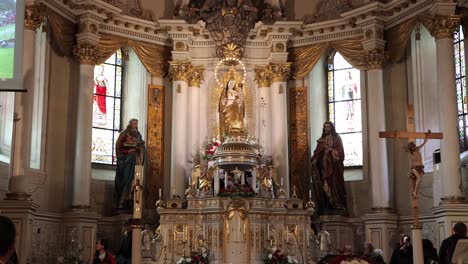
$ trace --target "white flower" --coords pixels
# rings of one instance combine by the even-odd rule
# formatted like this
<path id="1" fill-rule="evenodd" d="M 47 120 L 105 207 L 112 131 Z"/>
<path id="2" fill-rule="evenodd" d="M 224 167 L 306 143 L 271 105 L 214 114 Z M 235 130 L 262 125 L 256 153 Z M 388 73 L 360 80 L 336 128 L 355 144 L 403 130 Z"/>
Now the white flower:
<path id="1" fill-rule="evenodd" d="M 178 259 L 180 260 L 175 263 L 177 264 L 182 264 L 185 259 L 184 258 L 180 258 L 182 259 Z"/>
<path id="2" fill-rule="evenodd" d="M 272 254 L 270 253 L 268 256 L 269 260 L 270 259 L 272 258 Z"/>
<path id="3" fill-rule="evenodd" d="M 191 258 L 187 258 L 186 260 L 189 264 L 190 262 L 191 264 L 192 260 Z"/>
<path id="4" fill-rule="evenodd" d="M 202 254 L 203 258 L 206 258 L 208 256 L 206 255 L 208 254 L 204 253 Z"/>

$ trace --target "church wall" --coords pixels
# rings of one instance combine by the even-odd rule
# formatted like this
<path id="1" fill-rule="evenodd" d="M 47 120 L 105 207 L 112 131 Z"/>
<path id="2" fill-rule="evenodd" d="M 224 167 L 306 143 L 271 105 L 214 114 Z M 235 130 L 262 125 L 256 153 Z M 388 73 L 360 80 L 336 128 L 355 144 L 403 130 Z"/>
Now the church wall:
<path id="1" fill-rule="evenodd" d="M 38 183 L 39 188 L 33 193 L 32 198 L 40 207 L 40 211 L 57 212 L 61 211 L 68 205 L 63 201 L 68 201 L 66 193 L 71 193 L 71 189 L 66 187 L 67 182 L 66 178 L 72 175 L 69 165 L 73 159 L 70 155 L 73 151 L 69 148 L 73 143 L 75 133 L 72 125 L 74 120 L 73 113 L 77 111 L 72 107 L 77 104 L 74 103 L 73 88 L 76 83 L 73 75 L 77 76 L 77 67 L 67 59 L 57 55 L 53 50 L 50 54 L 50 69 L 48 69 L 49 78 L 49 93 L 48 104 L 47 109 L 48 113 L 48 117 L 46 129 L 46 154 L 45 158 L 46 174 L 43 185 Z"/>
<path id="2" fill-rule="evenodd" d="M 387 130 L 392 130 L 394 129 L 403 131 L 406 130 L 406 109 L 408 89 L 407 64 L 412 62 L 406 59 L 401 62 L 388 64 L 384 70 L 384 93 L 385 99 L 386 125 Z M 411 214 L 411 208 L 409 202 L 409 182 L 407 177 L 408 165 L 408 158 L 403 148 L 406 143 L 406 140 L 387 140 L 387 147 L 390 188 L 390 197 L 393 197 L 393 207 L 398 214 L 407 215 Z"/>
<path id="3" fill-rule="evenodd" d="M 361 98 L 362 120 L 363 142 L 362 140 L 363 148 L 363 167 L 356 169 L 345 169 L 345 179 L 360 179 L 358 180 L 353 180 L 345 181 L 347 196 L 348 210 L 351 217 L 360 217 L 369 211 L 372 206 L 371 192 L 369 192 L 371 185 L 369 171 L 369 162 L 368 131 L 368 120 L 367 116 L 369 111 L 372 111 L 367 106 L 367 92 L 369 88 L 367 85 L 366 76 L 366 72 L 361 71 Z"/>

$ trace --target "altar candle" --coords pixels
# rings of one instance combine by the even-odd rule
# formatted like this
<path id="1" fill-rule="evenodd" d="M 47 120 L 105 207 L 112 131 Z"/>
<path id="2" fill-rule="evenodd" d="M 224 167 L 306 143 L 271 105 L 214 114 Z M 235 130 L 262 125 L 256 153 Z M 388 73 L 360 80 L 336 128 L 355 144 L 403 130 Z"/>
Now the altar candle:
<path id="1" fill-rule="evenodd" d="M 162 196 L 162 191 L 160 187 L 159 189 L 159 196 L 160 200 Z"/>
<path id="2" fill-rule="evenodd" d="M 283 188 L 283 178 L 281 178 L 281 185 Z"/>
<path id="3" fill-rule="evenodd" d="M 311 190 L 309 190 L 309 199 L 311 199 Z"/>
<path id="4" fill-rule="evenodd" d="M 174 185 L 173 190 L 173 194 L 175 197 L 176 191 L 176 187 Z"/>

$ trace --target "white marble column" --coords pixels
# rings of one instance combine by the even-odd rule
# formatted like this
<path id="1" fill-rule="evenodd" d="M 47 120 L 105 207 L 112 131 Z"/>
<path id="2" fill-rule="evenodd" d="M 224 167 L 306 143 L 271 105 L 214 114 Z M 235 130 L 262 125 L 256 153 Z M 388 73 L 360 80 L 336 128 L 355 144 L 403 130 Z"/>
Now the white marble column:
<path id="1" fill-rule="evenodd" d="M 188 113 L 188 92 L 187 73 L 190 65 L 186 63 L 176 63 L 171 63 L 170 74 L 173 81 L 172 114 L 172 140 L 171 144 L 172 148 L 171 159 L 171 184 L 170 195 L 178 195 L 183 198 L 186 179 L 187 151 L 188 151 L 187 147 Z"/>
<path id="2" fill-rule="evenodd" d="M 271 105 L 271 135 L 272 157 L 272 162 L 278 173 L 278 177 L 284 179 L 284 187 L 288 194 L 290 190 L 289 181 L 289 166 L 288 143 L 288 120 L 287 97 L 287 81 L 290 71 L 290 64 L 271 64 L 270 69 L 273 74 L 273 80 L 270 91 Z"/>
<path id="3" fill-rule="evenodd" d="M 187 161 L 193 162 L 201 158 L 200 155 L 200 85 L 203 78 L 203 68 L 193 68 L 188 74 L 188 115 L 187 119 L 188 123 L 187 136 Z M 195 164 L 189 163 L 188 165 L 189 169 Z"/>
<path id="4" fill-rule="evenodd" d="M 272 122 L 271 117 L 272 113 L 271 108 L 271 87 L 271 75 L 269 71 L 265 69 L 256 69 L 255 72 L 256 74 L 255 79 L 257 83 L 258 87 L 258 96 L 257 100 L 258 112 L 258 136 L 259 144 L 263 147 L 264 153 L 263 155 L 267 157 L 272 157 L 272 142 L 271 138 L 272 128 Z"/>
<path id="5" fill-rule="evenodd" d="M 10 169 L 10 179 L 9 192 L 7 195 L 7 199 L 29 199 L 30 195 L 29 185 L 26 173 L 29 167 L 29 158 L 30 156 L 28 144 L 30 143 L 32 124 L 31 116 L 34 85 L 36 31 L 40 26 L 44 19 L 43 14 L 41 13 L 38 5 L 27 5 L 25 14 L 23 38 L 23 87 L 29 92 L 25 93 L 16 93 L 14 103 L 14 124 L 11 150 Z"/>
<path id="6" fill-rule="evenodd" d="M 73 182 L 72 205 L 75 208 L 85 208 L 89 207 L 90 203 L 91 165 L 92 120 L 93 98 L 94 73 L 95 57 L 95 46 L 85 43 L 78 45 L 74 51 L 76 57 L 80 64 L 79 69 L 79 79 L 77 99 L 77 111 L 75 149 Z"/>
<path id="7" fill-rule="evenodd" d="M 458 139 L 458 117 L 456 95 L 455 72 L 453 60 L 454 59 L 453 38 L 453 34 L 459 24 L 459 19 L 453 18 L 449 16 L 437 16 L 434 20 L 434 29 L 430 33 L 435 37 L 436 41 L 437 71 L 437 76 L 440 128 L 443 134 L 443 138 L 441 142 L 441 162 L 442 184 L 442 203 L 447 202 L 460 202 L 463 198 L 460 188 L 461 183 L 460 164 L 460 149 Z"/>
<path id="8" fill-rule="evenodd" d="M 386 131 L 385 121 L 386 121 L 384 102 L 384 94 L 383 71 L 382 62 L 383 64 L 383 55 L 382 57 L 382 61 L 372 62 L 367 72 L 367 93 L 368 101 L 369 138 L 371 179 L 372 193 L 372 208 L 379 211 L 389 209 L 391 206 L 390 202 L 387 151 L 386 140 L 379 138 L 379 131 Z M 381 52 L 378 50 L 374 50 L 373 52 Z"/>

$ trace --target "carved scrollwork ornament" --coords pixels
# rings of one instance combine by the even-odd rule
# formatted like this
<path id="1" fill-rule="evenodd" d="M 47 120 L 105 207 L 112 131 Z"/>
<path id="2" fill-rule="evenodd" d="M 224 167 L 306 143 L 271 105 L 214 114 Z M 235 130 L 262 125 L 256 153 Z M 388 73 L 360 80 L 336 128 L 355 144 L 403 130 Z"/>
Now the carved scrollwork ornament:
<path id="1" fill-rule="evenodd" d="M 97 50 L 95 46 L 91 44 L 87 43 L 82 43 L 74 47 L 73 52 L 74 55 L 77 61 L 81 64 L 95 65 L 96 64 Z"/>
<path id="2" fill-rule="evenodd" d="M 200 67 L 192 67 L 190 71 L 189 71 L 187 75 L 187 79 L 189 87 L 200 87 L 201 83 L 204 79 L 203 73 L 204 71 L 204 69 Z"/>
<path id="3" fill-rule="evenodd" d="M 447 38 L 452 39 L 454 38 L 454 33 L 459 27 L 461 19 L 459 15 L 435 15 L 433 19 L 432 27 L 430 31 L 433 36 L 434 36 L 436 40 L 441 39 Z"/>
<path id="4" fill-rule="evenodd" d="M 285 82 L 289 79 L 291 72 L 291 64 L 289 63 L 286 63 L 282 64 L 272 64 L 268 65 L 268 69 L 272 74 L 272 81 L 275 82 Z"/>
<path id="5" fill-rule="evenodd" d="M 262 87 L 270 87 L 271 85 L 272 79 L 271 75 L 273 74 L 266 68 L 261 68 L 263 69 L 255 69 L 255 81 L 256 81 L 259 88 Z"/>
<path id="6" fill-rule="evenodd" d="M 370 50 L 365 52 L 362 57 L 363 63 L 364 66 L 366 70 L 369 70 L 382 69 L 388 57 L 387 53 L 386 55 L 383 49 L 375 48 L 377 49 Z"/>
<path id="7" fill-rule="evenodd" d="M 35 31 L 38 27 L 39 28 L 42 23 L 45 22 L 45 13 L 44 6 L 38 4 L 34 4 L 32 5 L 28 5 L 25 7 L 25 11 L 24 26 L 26 29 Z"/>
<path id="8" fill-rule="evenodd" d="M 169 78 L 173 80 L 174 81 L 183 81 L 187 82 L 188 78 L 188 74 L 191 70 L 192 66 L 190 62 L 170 62 L 169 73 Z"/>

